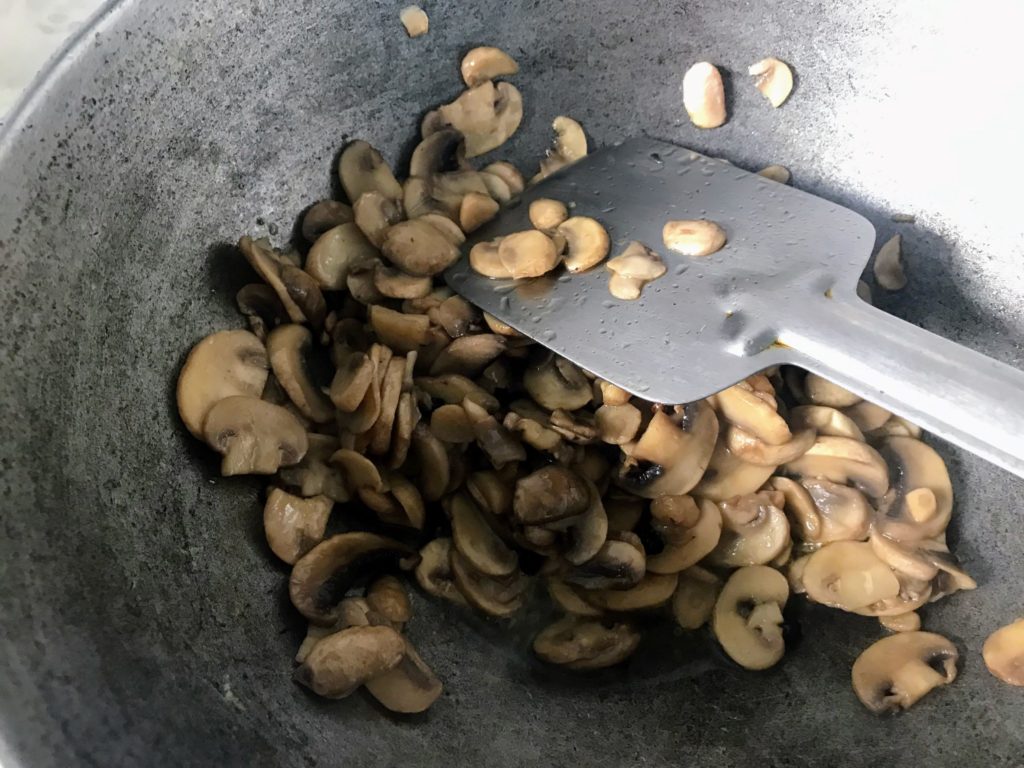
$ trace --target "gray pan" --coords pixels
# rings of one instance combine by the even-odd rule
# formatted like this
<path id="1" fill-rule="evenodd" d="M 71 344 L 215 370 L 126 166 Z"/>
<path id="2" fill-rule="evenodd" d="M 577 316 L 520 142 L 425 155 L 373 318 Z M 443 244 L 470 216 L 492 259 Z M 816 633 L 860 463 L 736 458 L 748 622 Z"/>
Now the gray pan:
<path id="1" fill-rule="evenodd" d="M 575 677 L 542 668 L 527 652 L 532 616 L 501 626 L 416 598 L 415 642 L 446 684 L 446 694 L 425 717 L 391 718 L 361 695 L 337 703 L 317 699 L 290 681 L 291 659 L 304 631 L 285 595 L 286 571 L 272 560 L 262 537 L 257 482 L 218 477 L 216 460 L 181 429 L 173 403 L 173 382 L 188 346 L 215 329 L 240 325 L 231 298 L 248 273 L 230 244 L 244 231 L 286 239 L 302 207 L 332 191 L 332 160 L 348 137 L 366 138 L 396 163 L 408 158 L 418 115 L 459 92 L 457 61 L 473 44 L 499 44 L 519 58 L 525 123 L 503 153 L 530 171 L 550 142 L 550 119 L 563 112 L 580 120 L 596 145 L 645 132 L 754 169 L 773 162 L 791 167 L 797 185 L 867 215 L 883 238 L 902 231 L 911 283 L 899 294 L 874 291 L 884 309 L 1007 363 L 1021 367 L 1024 218 L 1016 189 L 1023 170 L 1019 136 L 1024 94 L 1019 75 L 1020 4 L 931 0 L 779 3 L 489 0 L 426 3 L 432 27 L 426 38 L 408 40 L 397 21 L 400 3 L 308 0 L 131 0 L 108 7 L 37 84 L 0 136 L 0 764 L 6 766 L 641 766 L 740 766 L 1024 766 L 1024 691 L 995 682 L 979 657 L 986 634 L 1024 612 L 1022 481 L 938 442 L 957 489 L 953 543 L 981 587 L 924 609 L 924 626 L 953 638 L 962 652 L 960 679 L 898 718 L 876 719 L 857 702 L 848 683 L 852 659 L 881 633 L 875 621 L 808 607 L 797 612 L 802 638 L 773 671 L 751 674 L 726 663 L 707 637 L 664 630 L 649 638 L 628 667 Z M 681 108 L 680 75 L 697 58 L 728 68 L 732 120 L 720 130 L 696 133 Z M 799 78 L 789 103 L 773 111 L 742 73 L 767 54 L 792 62 Z M 893 223 L 896 213 L 916 215 L 915 224 Z"/>

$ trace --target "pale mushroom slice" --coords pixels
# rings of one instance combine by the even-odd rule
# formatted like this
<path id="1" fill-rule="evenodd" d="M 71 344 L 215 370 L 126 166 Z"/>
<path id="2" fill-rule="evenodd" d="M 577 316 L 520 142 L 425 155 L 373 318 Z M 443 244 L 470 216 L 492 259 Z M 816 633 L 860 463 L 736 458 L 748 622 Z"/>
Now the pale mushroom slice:
<path id="1" fill-rule="evenodd" d="M 502 237 L 494 240 L 478 242 L 470 249 L 469 262 L 472 269 L 483 276 L 495 279 L 512 278 L 512 271 L 500 258 L 498 252 Z"/>
<path id="2" fill-rule="evenodd" d="M 790 428 L 795 431 L 806 429 L 813 429 L 820 435 L 850 438 L 861 442 L 865 442 L 865 437 L 855 422 L 848 416 L 838 409 L 827 406 L 815 405 L 802 405 L 794 408 L 789 411 L 788 417 Z"/>
<path id="3" fill-rule="evenodd" d="M 340 181 L 349 200 L 354 203 L 366 192 L 379 192 L 383 197 L 393 200 L 401 200 L 403 196 L 402 188 L 395 178 L 391 170 L 379 152 L 366 141 L 356 140 L 347 145 L 340 156 L 338 170 Z"/>
<path id="4" fill-rule="evenodd" d="M 1024 617 L 995 631 L 985 641 L 982 652 L 983 658 L 988 669 L 995 677 L 1011 685 L 1024 686 Z"/>
<path id="5" fill-rule="evenodd" d="M 436 228 L 440 231 L 456 246 L 460 246 L 465 242 L 466 238 L 464 233 L 460 227 L 454 221 L 443 215 L 436 213 L 428 213 L 418 217 Z"/>
<path id="6" fill-rule="evenodd" d="M 533 652 L 544 661 L 575 670 L 601 669 L 622 663 L 635 651 L 640 641 L 640 634 L 629 624 L 622 622 L 611 623 L 574 616 L 568 616 L 544 628 L 533 640 Z"/>
<path id="7" fill-rule="evenodd" d="M 563 559 L 571 565 L 581 565 L 597 555 L 607 539 L 608 529 L 608 521 L 599 490 L 590 478 L 583 478 L 589 490 L 589 504 L 580 515 L 552 523 L 547 527 L 559 530 L 564 530 L 567 543 L 562 552 Z"/>
<path id="8" fill-rule="evenodd" d="M 775 471 L 774 467 L 748 463 L 737 457 L 729 450 L 724 439 L 717 441 L 703 477 L 693 490 L 693 494 L 718 502 L 724 501 L 735 496 L 754 492 L 761 488 Z"/>
<path id="9" fill-rule="evenodd" d="M 652 250 L 638 241 L 631 241 L 620 254 L 608 261 L 607 268 L 614 273 L 625 277 L 642 280 L 644 283 L 652 281 L 664 275 L 668 270 L 658 255 Z"/>
<path id="10" fill-rule="evenodd" d="M 884 628 L 891 632 L 908 632 L 921 630 L 921 619 L 919 614 L 915 611 L 908 612 L 892 616 L 884 615 L 879 617 L 879 624 Z"/>
<path id="11" fill-rule="evenodd" d="M 651 505 L 652 527 L 664 544 L 662 551 L 647 557 L 647 570 L 652 573 L 676 573 L 694 566 L 715 549 L 722 533 L 723 521 L 720 506 L 707 499 L 702 499 L 697 503 L 689 496 L 669 496 L 665 495 L 654 499 Z"/>
<path id="12" fill-rule="evenodd" d="M 563 576 L 566 582 L 591 590 L 618 589 L 627 589 L 636 585 L 644 578 L 646 567 L 645 554 L 639 539 L 635 534 L 622 532 L 614 534 L 616 538 L 608 538 L 594 557 L 569 571 Z"/>
<path id="13" fill-rule="evenodd" d="M 530 203 L 528 211 L 529 220 L 536 229 L 546 232 L 552 232 L 568 219 L 569 215 L 567 206 L 560 201 L 547 198 L 537 198 Z"/>
<path id="14" fill-rule="evenodd" d="M 429 395 L 445 403 L 460 405 L 467 398 L 491 412 L 497 411 L 500 405 L 498 399 L 489 393 L 469 378 L 459 374 L 450 373 L 437 376 L 416 377 L 415 386 Z"/>
<path id="15" fill-rule="evenodd" d="M 432 280 L 428 277 L 415 276 L 409 275 L 400 270 L 389 267 L 380 262 L 374 264 L 373 281 L 374 287 L 385 297 L 399 299 L 412 299 L 421 298 L 429 295 L 432 289 Z"/>
<path id="16" fill-rule="evenodd" d="M 820 544 L 843 540 L 862 540 L 867 536 L 872 518 L 872 509 L 864 496 L 855 489 L 826 480 L 808 479 L 802 484 L 789 478 L 779 476 L 770 478 L 769 485 L 784 495 L 785 510 L 792 523 L 793 533 L 798 540 L 811 544 Z"/>
<path id="17" fill-rule="evenodd" d="M 525 603 L 524 594 L 528 586 L 528 580 L 519 570 L 505 577 L 491 577 L 476 571 L 460 553 L 453 547 L 451 551 L 451 568 L 457 588 L 473 607 L 489 615 L 501 618 L 507 618 L 522 608 Z"/>
<path id="18" fill-rule="evenodd" d="M 793 77 L 791 69 L 785 62 L 773 57 L 768 57 L 748 67 L 748 74 L 754 77 L 756 87 L 775 109 L 780 107 L 790 95 L 793 87 Z"/>
<path id="19" fill-rule="evenodd" d="M 541 468 L 517 480 L 513 497 L 513 514 L 516 521 L 523 525 L 542 525 L 584 513 L 591 504 L 591 489 L 586 480 L 567 468 L 557 464 L 552 464 Z"/>
<path id="20" fill-rule="evenodd" d="M 236 304 L 240 313 L 245 316 L 253 333 L 261 342 L 265 342 L 268 331 L 283 322 L 287 322 L 288 318 L 283 305 L 274 290 L 268 285 L 261 283 L 254 283 L 243 286 L 236 294 Z"/>
<path id="21" fill-rule="evenodd" d="M 368 262 L 374 262 L 379 254 L 377 248 L 369 242 L 357 224 L 353 222 L 346 222 L 323 232 L 314 243 L 310 250 L 306 260 L 305 269 L 324 290 L 338 291 L 346 288 L 349 275 L 353 269 Z"/>
<path id="22" fill-rule="evenodd" d="M 731 575 L 720 592 L 712 614 L 712 630 L 726 654 L 744 668 L 756 670 L 766 669 L 777 663 L 786 651 L 782 628 L 783 618 L 782 611 L 789 597 L 789 585 L 786 578 L 777 570 L 763 565 L 741 567 Z"/>
<path id="23" fill-rule="evenodd" d="M 504 336 L 480 333 L 465 336 L 454 339 L 439 353 L 429 368 L 430 375 L 435 376 L 451 373 L 455 373 L 469 377 L 477 376 L 488 365 L 506 351 L 508 344 Z"/>
<path id="24" fill-rule="evenodd" d="M 539 362 L 528 367 L 523 375 L 523 384 L 532 399 L 542 407 L 552 411 L 558 409 L 573 411 L 582 408 L 591 402 L 593 395 L 590 383 L 579 368 L 569 361 L 553 353 L 546 353 Z"/>
<path id="25" fill-rule="evenodd" d="M 725 420 L 742 429 L 757 439 L 769 445 L 779 446 L 789 442 L 794 438 L 785 420 L 778 414 L 775 406 L 758 395 L 744 381 L 717 393 L 713 398 L 715 407 Z"/>
<path id="26" fill-rule="evenodd" d="M 837 483 L 854 485 L 872 499 L 881 499 L 889 489 L 889 471 L 885 461 L 877 451 L 864 443 L 848 438 L 819 435 L 813 445 L 799 458 L 784 465 L 785 472 L 802 478 L 824 478 Z"/>
<path id="27" fill-rule="evenodd" d="M 595 266 L 605 259 L 609 252 L 611 241 L 606 229 L 595 219 L 585 216 L 572 216 L 556 226 L 556 233 L 565 238 L 567 251 L 564 261 L 566 269 L 571 273 L 583 272 Z"/>
<path id="28" fill-rule="evenodd" d="M 176 391 L 177 406 L 182 420 L 189 432 L 199 438 L 203 437 L 203 426 L 210 409 L 221 400 L 233 396 L 260 397 L 266 385 L 269 369 L 267 354 L 263 344 L 254 334 L 243 330 L 214 332 L 196 344 L 190 352 L 179 375 Z"/>
<path id="29" fill-rule="evenodd" d="M 536 183 L 566 166 L 576 162 L 586 156 L 588 149 L 586 137 L 582 127 L 576 120 L 566 116 L 559 116 L 553 119 L 552 128 L 555 133 L 554 145 L 547 151 L 546 157 L 541 161 L 538 173 L 531 179 L 531 183 Z"/>
<path id="30" fill-rule="evenodd" d="M 490 46 L 482 46 L 471 49 L 463 58 L 460 67 L 462 78 L 466 85 L 471 88 L 483 82 L 493 80 L 500 77 L 510 76 L 518 73 L 519 69 L 514 59 L 504 51 L 496 47 Z"/>
<path id="31" fill-rule="evenodd" d="M 450 538 L 439 538 L 431 541 L 420 550 L 420 559 L 414 571 L 415 578 L 422 589 L 431 595 L 462 605 L 466 605 L 466 600 L 456 586 L 451 566 L 452 542 Z"/>
<path id="32" fill-rule="evenodd" d="M 671 607 L 672 616 L 681 628 L 687 630 L 696 630 L 710 621 L 722 586 L 721 582 L 714 574 L 696 565 L 679 573 L 677 588 L 672 598 Z"/>
<path id="33" fill-rule="evenodd" d="M 757 493 L 741 496 L 719 503 L 723 524 L 721 536 L 714 550 L 708 555 L 707 560 L 710 564 L 725 567 L 737 567 L 767 564 L 779 556 L 790 542 L 790 527 L 786 515 L 780 508 L 783 503 L 780 492 L 762 491 Z"/>
<path id="34" fill-rule="evenodd" d="M 225 476 L 244 474 L 273 474 L 281 467 L 297 464 L 304 456 L 308 447 L 307 434 L 302 424 L 286 409 L 251 396 L 232 396 L 218 401 L 208 412 L 203 425 L 203 436 L 207 443 L 223 456 L 220 473 Z"/>
<path id="35" fill-rule="evenodd" d="M 398 632 L 387 626 L 354 626 L 331 634 L 318 641 L 294 674 L 295 680 L 308 687 L 319 695 L 329 698 L 343 698 L 348 696 L 369 680 L 396 668 L 402 660 L 405 652 L 405 642 Z"/>
<path id="36" fill-rule="evenodd" d="M 292 564 L 322 540 L 334 501 L 323 495 L 306 498 L 293 495 L 279 488 L 273 488 L 268 495 L 264 508 L 264 533 L 270 549 L 284 562 Z"/>
<path id="37" fill-rule="evenodd" d="M 470 192 L 463 196 L 459 211 L 459 225 L 462 230 L 467 233 L 473 232 L 492 219 L 498 212 L 500 207 L 498 202 L 488 195 L 476 192 Z"/>
<path id="38" fill-rule="evenodd" d="M 291 320 L 296 323 L 308 322 L 315 327 L 322 325 L 326 312 L 326 303 L 315 279 L 309 274 L 275 252 L 265 240 L 254 240 L 246 235 L 239 240 L 238 246 L 248 262 L 276 293 Z"/>
<path id="39" fill-rule="evenodd" d="M 875 527 L 880 533 L 899 541 L 913 542 L 937 537 L 945 531 L 951 518 L 953 499 L 952 486 L 944 460 L 928 445 L 914 438 L 894 436 L 887 438 L 879 444 L 880 452 L 891 468 L 895 483 L 878 505 Z"/>
<path id="40" fill-rule="evenodd" d="M 422 659 L 408 640 L 404 638 L 405 646 L 403 656 L 398 665 L 388 671 L 370 678 L 363 684 L 367 691 L 380 703 L 390 711 L 405 714 L 412 714 L 424 712 L 437 700 L 443 689 L 442 683 Z"/>
<path id="41" fill-rule="evenodd" d="M 335 409 L 331 399 L 318 387 L 312 382 L 306 361 L 306 357 L 313 346 L 313 338 L 311 332 L 304 326 L 296 324 L 287 324 L 278 327 L 269 334 L 267 341 L 267 352 L 270 364 L 278 381 L 300 412 L 311 421 L 321 424 L 334 420 Z"/>
<path id="42" fill-rule="evenodd" d="M 811 403 L 836 408 L 844 408 L 856 405 L 862 401 L 861 397 L 814 373 L 807 373 L 803 383 L 804 392 Z"/>
<path id="43" fill-rule="evenodd" d="M 719 425 L 713 409 L 704 400 L 675 408 L 671 415 L 663 410 L 658 410 L 629 454 L 620 462 L 614 481 L 621 487 L 639 496 L 653 498 L 663 495 L 679 495 L 688 493 L 698 484 L 708 466 L 715 448 Z"/>
<path id="44" fill-rule="evenodd" d="M 467 335 L 479 328 L 481 315 L 478 309 L 459 296 L 451 296 L 446 299 L 433 311 L 428 311 L 428 316 L 435 322 L 441 326 L 452 339 Z"/>
<path id="45" fill-rule="evenodd" d="M 422 219 L 415 219 L 397 223 L 386 231 L 381 248 L 383 253 L 388 260 L 408 274 L 423 277 L 431 277 L 442 272 L 454 263 L 459 258 L 459 250 L 443 232 Z"/>
<path id="46" fill-rule="evenodd" d="M 331 457 L 338 449 L 338 440 L 331 436 L 309 432 L 307 437 L 308 448 L 301 461 L 292 466 L 282 467 L 277 474 L 280 480 L 290 488 L 297 490 L 298 494 L 306 498 L 321 495 L 326 496 L 337 502 L 345 502 L 350 500 L 351 494 L 343 474 L 335 467 L 329 464 Z"/>
<path id="47" fill-rule="evenodd" d="M 714 221 L 702 220 L 672 220 L 665 223 L 662 233 L 664 246 L 672 251 L 688 257 L 706 257 L 722 249 L 728 240 L 724 229 Z"/>
<path id="48" fill-rule="evenodd" d="M 453 543 L 460 554 L 464 556 L 474 569 L 487 576 L 502 577 L 510 575 L 518 569 L 518 557 L 515 551 L 508 547 L 473 501 L 465 494 L 457 493 L 450 498 L 448 509 L 451 523 Z"/>
<path id="49" fill-rule="evenodd" d="M 502 180 L 505 184 L 512 196 L 520 195 L 525 188 L 525 181 L 521 172 L 512 164 L 506 161 L 499 161 L 490 164 L 484 167 L 482 172 L 488 174 L 495 176 Z"/>
<path id="50" fill-rule="evenodd" d="M 646 573 L 635 586 L 624 589 L 607 589 L 586 591 L 583 598 L 601 610 L 619 613 L 650 610 L 664 605 L 672 598 L 678 583 L 677 573 L 664 574 Z"/>
<path id="51" fill-rule="evenodd" d="M 792 439 L 780 445 L 770 445 L 738 426 L 730 425 L 725 431 L 724 436 L 726 445 L 733 455 L 746 462 L 754 465 L 776 467 L 799 458 L 814 444 L 817 435 L 813 429 L 805 429 L 794 433 Z"/>
<path id="52" fill-rule="evenodd" d="M 508 82 L 494 83 L 488 80 L 463 92 L 456 100 L 439 108 L 438 112 L 440 120 L 460 131 L 464 137 L 466 158 L 473 158 L 499 147 L 515 133 L 522 119 L 523 110 L 521 93 Z"/>
<path id="53" fill-rule="evenodd" d="M 553 240 L 542 232 L 534 229 L 511 234 L 502 238 L 498 245 L 498 257 L 512 278 L 517 279 L 539 277 L 553 270 L 559 264 L 560 256 Z"/>
<path id="54" fill-rule="evenodd" d="M 302 218 L 301 231 L 303 238 L 312 245 L 324 232 L 343 224 L 353 222 L 354 218 L 351 206 L 336 200 L 322 200 L 311 206 Z"/>
<path id="55" fill-rule="evenodd" d="M 757 172 L 757 174 L 767 179 L 783 184 L 788 184 L 791 178 L 791 173 L 787 167 L 780 165 L 774 164 L 766 167 Z"/>
<path id="56" fill-rule="evenodd" d="M 402 582 L 394 575 L 385 575 L 372 582 L 366 593 L 366 600 L 369 606 L 388 621 L 400 628 L 410 620 L 412 615 L 411 603 Z"/>
<path id="57" fill-rule="evenodd" d="M 298 611 L 311 622 L 325 626 L 333 624 L 338 620 L 340 599 L 362 569 L 370 567 L 376 561 L 392 561 L 413 554 L 414 550 L 397 540 L 367 532 L 348 532 L 329 537 L 315 546 L 295 563 L 289 581 L 289 592 L 291 601 Z"/>
<path id="58" fill-rule="evenodd" d="M 709 129 L 721 126 L 726 120 L 725 92 L 721 74 L 710 62 L 702 61 L 691 66 L 684 75 L 682 83 L 683 103 L 691 121 L 696 127 Z"/>
<path id="59" fill-rule="evenodd" d="M 416 38 L 426 34 L 429 30 L 429 18 L 425 11 L 418 5 L 409 5 L 402 8 L 399 13 L 399 18 L 407 34 L 411 38 Z"/>
<path id="60" fill-rule="evenodd" d="M 881 429 L 888 421 L 892 415 L 888 410 L 867 401 L 862 401 L 854 405 L 843 409 L 844 414 L 849 416 L 863 433 L 870 433 Z"/>
<path id="61" fill-rule="evenodd" d="M 855 611 L 898 596 L 901 589 L 900 582 L 889 566 L 875 554 L 870 544 L 864 542 L 840 541 L 828 544 L 810 555 L 803 569 L 802 582 L 809 598 L 820 603 L 848 611 Z"/>
<path id="62" fill-rule="evenodd" d="M 634 439 L 641 425 L 642 413 L 633 405 L 627 403 L 620 405 L 602 405 L 595 414 L 595 422 L 602 441 L 614 445 L 621 445 Z"/>
<path id="63" fill-rule="evenodd" d="M 875 256 L 873 271 L 876 282 L 885 289 L 891 291 L 900 290 L 906 286 L 907 280 L 902 263 L 901 243 L 902 239 L 900 234 L 896 234 L 882 245 Z"/>
<path id="64" fill-rule="evenodd" d="M 380 248 L 383 243 L 385 233 L 392 226 L 403 220 L 404 216 L 401 201 L 389 198 L 374 189 L 363 193 L 353 204 L 354 221 L 365 237 L 375 248 Z"/>
<path id="65" fill-rule="evenodd" d="M 377 337 L 383 344 L 396 352 L 407 353 L 417 350 L 428 343 L 430 339 L 430 321 L 428 316 L 405 314 L 382 305 L 370 305 L 368 313 L 369 323 Z"/>
<path id="66" fill-rule="evenodd" d="M 948 639 L 934 633 L 915 631 L 894 634 L 877 641 L 858 656 L 852 667 L 852 684 L 857 697 L 868 710 L 877 715 L 907 709 L 935 688 L 952 683 L 957 675 L 958 650 Z"/>

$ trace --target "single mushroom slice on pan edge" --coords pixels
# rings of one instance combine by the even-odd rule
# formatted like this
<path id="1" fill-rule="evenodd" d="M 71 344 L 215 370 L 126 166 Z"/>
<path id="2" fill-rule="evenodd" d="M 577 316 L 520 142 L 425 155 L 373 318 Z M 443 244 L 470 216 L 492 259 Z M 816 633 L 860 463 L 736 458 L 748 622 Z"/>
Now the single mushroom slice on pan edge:
<path id="1" fill-rule="evenodd" d="M 883 638 L 867 648 L 855 661 L 852 670 L 852 680 L 854 691 L 859 699 L 870 712 L 881 714 L 907 709 L 935 688 L 952 683 L 957 675 L 958 650 L 950 641 L 939 635 L 927 632 L 913 631 L 899 633 Z"/>

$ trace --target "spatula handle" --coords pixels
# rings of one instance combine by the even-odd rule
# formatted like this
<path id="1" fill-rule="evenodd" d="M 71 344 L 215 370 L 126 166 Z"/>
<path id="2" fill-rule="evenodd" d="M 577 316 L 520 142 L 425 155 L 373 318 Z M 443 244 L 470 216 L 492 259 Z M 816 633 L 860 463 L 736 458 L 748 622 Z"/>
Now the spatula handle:
<path id="1" fill-rule="evenodd" d="M 928 430 L 1024 478 L 1024 372 L 997 361 L 899 319 L 859 300 L 822 299 L 813 313 L 808 306 L 805 322 L 798 320 L 778 338 L 802 357 L 801 365 Z"/>

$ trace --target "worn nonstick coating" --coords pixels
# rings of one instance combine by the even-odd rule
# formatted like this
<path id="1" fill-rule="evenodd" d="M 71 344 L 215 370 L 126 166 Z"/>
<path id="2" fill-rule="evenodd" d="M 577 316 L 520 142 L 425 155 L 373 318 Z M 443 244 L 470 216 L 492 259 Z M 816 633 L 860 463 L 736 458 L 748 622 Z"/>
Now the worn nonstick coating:
<path id="1" fill-rule="evenodd" d="M 986 634 L 1024 612 L 1020 481 L 940 444 L 957 488 L 954 547 L 982 586 L 924 610 L 924 626 L 954 638 L 962 652 L 960 679 L 899 718 L 875 719 L 853 697 L 848 678 L 854 657 L 881 633 L 875 621 L 819 609 L 799 610 L 803 638 L 775 670 L 753 675 L 728 665 L 705 636 L 661 629 L 625 669 L 572 677 L 541 667 L 526 654 L 531 616 L 506 628 L 418 598 L 410 635 L 446 684 L 445 694 L 425 717 L 390 718 L 361 694 L 339 703 L 317 699 L 290 681 L 291 660 L 303 630 L 285 596 L 286 569 L 274 562 L 261 536 L 257 481 L 219 478 L 214 457 L 186 435 L 173 406 L 173 381 L 188 346 L 212 330 L 241 325 L 230 298 L 248 273 L 230 244 L 243 232 L 288 234 L 300 209 L 331 191 L 334 153 L 350 136 L 368 139 L 394 161 L 408 157 L 418 114 L 459 91 L 457 61 L 472 44 L 498 43 L 519 58 L 526 110 L 523 128 L 503 152 L 531 172 L 547 143 L 551 117 L 563 112 L 581 120 L 596 144 L 644 131 L 755 168 L 777 161 L 793 168 L 795 184 L 851 206 L 874 220 L 882 238 L 903 231 L 911 285 L 899 294 L 878 296 L 883 308 L 998 358 L 1020 366 L 1023 219 L 1012 187 L 1021 171 L 1016 113 L 1024 103 L 1017 71 L 1019 12 L 1004 3 L 988 18 L 985 3 L 887 2 L 528 2 L 428 3 L 432 28 L 427 38 L 408 40 L 397 22 L 398 3 L 229 0 L 163 3 L 153 1 L 113 6 L 70 50 L 9 125 L 0 147 L 0 499 L 0 761 L 5 766 L 567 765 L 866 766 L 893 764 L 1016 766 L 1024 763 L 1024 691 L 997 683 L 985 670 L 979 653 Z M 701 57 L 730 69 L 731 123 L 713 132 L 696 133 L 685 119 L 678 88 L 684 68 Z M 790 103 L 773 112 L 742 72 L 765 54 L 793 61 L 799 79 Z M 891 223 L 895 212 L 917 214 L 917 225 Z"/>

